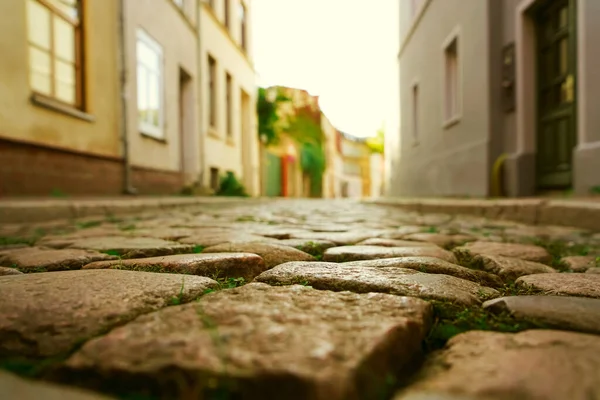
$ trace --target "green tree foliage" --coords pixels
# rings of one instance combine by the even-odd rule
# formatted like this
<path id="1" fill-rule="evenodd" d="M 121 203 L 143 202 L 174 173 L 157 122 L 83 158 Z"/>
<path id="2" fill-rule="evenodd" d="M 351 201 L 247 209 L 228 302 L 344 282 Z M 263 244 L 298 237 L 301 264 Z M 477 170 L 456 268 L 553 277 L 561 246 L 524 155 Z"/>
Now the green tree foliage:
<path id="1" fill-rule="evenodd" d="M 276 125 L 280 118 L 277 113 L 278 105 L 283 102 L 289 101 L 289 99 L 278 92 L 275 99 L 269 99 L 266 88 L 259 88 L 258 91 L 257 107 L 258 121 L 258 129 L 259 139 L 263 135 L 266 139 L 265 145 L 270 145 L 277 144 L 279 140 Z"/>
<path id="2" fill-rule="evenodd" d="M 221 179 L 218 191 L 217 191 L 216 195 L 221 196 L 234 196 L 247 197 L 248 195 L 242 183 L 238 181 L 236 177 L 233 172 L 227 172 Z"/>
<path id="3" fill-rule="evenodd" d="M 320 110 L 313 110 L 308 106 L 297 109 L 295 116 L 291 119 L 286 131 L 297 143 L 301 145 L 300 156 L 301 169 L 305 175 L 309 177 L 310 181 L 310 193 L 312 197 L 319 197 L 322 193 L 322 184 L 323 174 L 326 168 L 326 158 L 324 149 L 325 137 L 324 133 L 321 128 L 320 119 Z"/>
<path id="4" fill-rule="evenodd" d="M 371 137 L 366 139 L 366 145 L 370 148 L 371 152 L 383 154 L 384 152 L 385 135 L 385 131 L 382 126 L 377 132 L 375 137 Z"/>

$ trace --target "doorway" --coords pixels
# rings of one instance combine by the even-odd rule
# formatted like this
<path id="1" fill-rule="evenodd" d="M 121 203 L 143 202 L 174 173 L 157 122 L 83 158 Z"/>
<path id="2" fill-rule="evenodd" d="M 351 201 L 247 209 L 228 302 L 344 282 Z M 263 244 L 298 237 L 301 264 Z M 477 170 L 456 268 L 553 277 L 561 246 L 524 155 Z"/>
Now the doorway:
<path id="1" fill-rule="evenodd" d="M 178 120 L 180 152 L 180 170 L 184 185 L 188 185 L 194 183 L 196 168 L 195 164 L 196 160 L 194 130 L 194 105 L 192 79 L 191 75 L 181 68 L 179 69 Z"/>
<path id="2" fill-rule="evenodd" d="M 546 0 L 535 11 L 535 17 L 537 44 L 537 103 L 538 107 L 536 169 L 536 182 L 539 190 L 565 189 L 572 186 L 573 176 L 573 151 L 576 145 L 576 36 L 576 25 L 575 0 Z"/>

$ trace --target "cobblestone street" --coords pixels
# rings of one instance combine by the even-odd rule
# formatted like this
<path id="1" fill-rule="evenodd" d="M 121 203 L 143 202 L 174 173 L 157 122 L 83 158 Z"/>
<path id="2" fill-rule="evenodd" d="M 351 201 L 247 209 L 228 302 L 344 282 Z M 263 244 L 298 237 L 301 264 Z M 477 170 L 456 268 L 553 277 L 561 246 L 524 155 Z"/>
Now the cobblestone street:
<path id="1" fill-rule="evenodd" d="M 463 400 L 484 399 L 600 399 L 600 233 L 573 228 L 535 225 L 447 214 L 421 214 L 387 206 L 340 200 L 275 200 L 201 205 L 182 209 L 118 217 L 100 217 L 34 225 L 5 224 L 0 231 L 0 399 L 324 399 Z"/>

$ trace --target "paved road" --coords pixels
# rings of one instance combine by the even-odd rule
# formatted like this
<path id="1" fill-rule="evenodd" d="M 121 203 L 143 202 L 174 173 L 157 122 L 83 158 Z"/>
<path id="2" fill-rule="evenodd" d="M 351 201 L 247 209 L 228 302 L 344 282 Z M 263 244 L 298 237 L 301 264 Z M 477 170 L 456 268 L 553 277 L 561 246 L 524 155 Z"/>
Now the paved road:
<path id="1" fill-rule="evenodd" d="M 346 201 L 305 200 L 219 204 L 120 218 L 100 218 L 39 225 L 3 225 L 0 233 L 0 398 L 30 399 L 99 399 L 103 398 L 244 399 L 594 399 L 600 397 L 600 234 L 572 228 L 527 225 L 452 215 L 410 213 L 396 208 Z"/>

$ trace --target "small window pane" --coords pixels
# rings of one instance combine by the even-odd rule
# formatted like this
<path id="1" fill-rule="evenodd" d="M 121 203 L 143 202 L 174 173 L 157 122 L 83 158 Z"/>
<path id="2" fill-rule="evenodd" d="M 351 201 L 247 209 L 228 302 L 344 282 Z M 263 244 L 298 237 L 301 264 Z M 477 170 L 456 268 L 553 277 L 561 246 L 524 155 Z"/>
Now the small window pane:
<path id="1" fill-rule="evenodd" d="M 78 0 L 45 0 L 55 8 L 74 20 L 79 20 L 78 5 Z"/>
<path id="2" fill-rule="evenodd" d="M 141 121 L 146 121 L 145 112 L 148 108 L 148 76 L 146 70 L 143 66 L 138 66 L 137 73 L 137 93 L 138 109 L 140 113 L 139 117 Z"/>
<path id="3" fill-rule="evenodd" d="M 54 18 L 54 43 L 55 53 L 57 57 L 69 62 L 74 63 L 75 61 L 75 30 L 74 26 L 59 18 Z"/>
<path id="4" fill-rule="evenodd" d="M 29 0 L 27 4 L 28 16 L 28 30 L 30 42 L 44 49 L 50 49 L 50 27 L 51 15 L 49 10 L 41 5 L 35 0 Z"/>
<path id="5" fill-rule="evenodd" d="M 150 121 L 152 125 L 159 126 L 158 111 L 160 107 L 160 87 L 159 76 L 156 74 L 149 74 L 148 103 L 149 107 L 152 111 L 152 117 Z"/>
<path id="6" fill-rule="evenodd" d="M 559 13 L 559 28 L 563 28 L 567 26 L 568 20 L 568 11 L 567 7 L 565 7 L 561 9 Z"/>
<path id="7" fill-rule="evenodd" d="M 149 46 L 145 43 L 139 40 L 138 45 L 138 51 L 137 53 L 139 62 L 146 66 L 149 70 L 157 72 L 159 71 L 160 59 L 158 54 Z"/>
<path id="8" fill-rule="evenodd" d="M 75 65 L 56 60 L 55 65 L 55 73 L 56 95 L 57 99 L 66 102 L 70 104 L 74 104 L 76 100 L 75 95 L 75 87 L 76 83 L 75 74 Z"/>
<path id="9" fill-rule="evenodd" d="M 37 92 L 48 95 L 51 95 L 51 77 L 50 73 L 51 69 L 51 62 L 49 54 L 34 47 L 30 47 L 30 73 L 32 89 Z"/>

